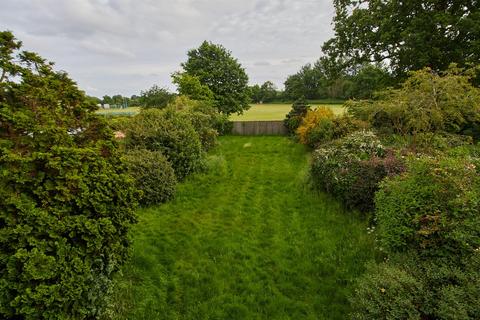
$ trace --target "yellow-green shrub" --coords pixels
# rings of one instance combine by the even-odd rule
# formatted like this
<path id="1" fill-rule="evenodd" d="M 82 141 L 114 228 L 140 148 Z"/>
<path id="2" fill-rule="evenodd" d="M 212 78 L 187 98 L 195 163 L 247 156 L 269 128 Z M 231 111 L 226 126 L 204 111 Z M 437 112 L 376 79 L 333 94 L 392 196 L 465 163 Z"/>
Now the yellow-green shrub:
<path id="1" fill-rule="evenodd" d="M 301 125 L 298 127 L 296 132 L 300 143 L 304 144 L 308 144 L 308 136 L 311 131 L 317 126 L 319 122 L 326 119 L 330 119 L 330 120 L 334 118 L 334 113 L 330 108 L 321 106 L 314 110 L 308 110 L 305 116 L 302 121 Z"/>

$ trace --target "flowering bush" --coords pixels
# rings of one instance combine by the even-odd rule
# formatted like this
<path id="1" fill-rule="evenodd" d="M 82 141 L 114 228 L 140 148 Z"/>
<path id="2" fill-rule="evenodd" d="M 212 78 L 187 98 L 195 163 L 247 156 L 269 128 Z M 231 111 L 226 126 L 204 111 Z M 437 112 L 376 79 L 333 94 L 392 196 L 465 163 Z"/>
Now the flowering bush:
<path id="1" fill-rule="evenodd" d="M 370 211 L 373 207 L 373 202 L 374 194 L 378 188 L 378 184 L 383 178 L 400 173 L 404 170 L 403 162 L 396 157 L 392 151 L 386 150 L 377 137 L 372 132 L 366 131 L 359 131 L 329 145 L 316 150 L 313 155 L 313 159 L 311 169 L 311 177 L 315 186 L 341 199 L 347 207 L 357 208 L 363 211 Z"/>

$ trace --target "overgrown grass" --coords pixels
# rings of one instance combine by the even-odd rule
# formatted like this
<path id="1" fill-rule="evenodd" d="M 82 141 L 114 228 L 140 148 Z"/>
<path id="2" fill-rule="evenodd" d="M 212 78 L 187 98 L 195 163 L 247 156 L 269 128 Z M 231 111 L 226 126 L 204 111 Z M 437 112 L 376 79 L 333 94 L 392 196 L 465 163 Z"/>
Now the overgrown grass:
<path id="1" fill-rule="evenodd" d="M 344 211 L 338 202 L 325 195 L 313 193 L 305 184 L 308 156 L 303 147 L 284 137 L 221 137 L 219 146 L 208 160 L 209 172 L 198 174 L 179 185 L 176 199 L 166 204 L 139 210 L 140 220 L 132 235 L 134 240 L 132 261 L 117 278 L 111 313 L 114 319 L 346 319 L 349 311 L 347 296 L 352 292 L 352 283 L 364 270 L 364 262 L 373 258 L 373 240 L 367 233 L 367 224 L 354 213 Z"/>

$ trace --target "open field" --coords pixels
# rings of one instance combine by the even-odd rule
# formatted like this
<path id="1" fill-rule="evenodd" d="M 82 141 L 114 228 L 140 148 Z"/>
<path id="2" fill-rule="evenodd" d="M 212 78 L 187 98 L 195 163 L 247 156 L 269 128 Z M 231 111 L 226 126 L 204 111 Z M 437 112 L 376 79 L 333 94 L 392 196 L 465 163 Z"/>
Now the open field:
<path id="1" fill-rule="evenodd" d="M 247 121 L 270 120 L 283 120 L 288 112 L 291 110 L 291 104 L 252 104 L 250 109 L 246 111 L 241 115 L 233 115 L 229 118 L 234 121 Z M 331 108 L 335 114 L 340 114 L 345 111 L 342 104 L 312 104 L 311 106 L 315 108 L 321 105 Z"/>
<path id="2" fill-rule="evenodd" d="M 128 115 L 133 115 L 139 112 L 140 111 L 140 107 L 127 107 L 129 108 L 120 109 L 116 108 L 108 109 L 101 109 L 96 112 L 99 114 L 109 116 Z"/>
<path id="3" fill-rule="evenodd" d="M 291 104 L 252 104 L 250 109 L 245 112 L 241 115 L 237 115 L 235 114 L 231 116 L 231 120 L 236 121 L 245 121 L 268 120 L 283 120 L 291 108 Z M 139 112 L 140 107 L 130 107 L 125 109 L 110 109 L 97 111 L 97 113 L 108 116 L 129 115 L 133 115 Z M 332 108 L 335 114 L 342 114 L 345 110 L 342 104 L 321 104 L 311 104 L 313 108 L 320 106 L 320 105 Z"/>
<path id="4" fill-rule="evenodd" d="M 117 276 L 112 308 L 114 319 L 347 319 L 349 310 L 347 297 L 352 291 L 352 283 L 364 270 L 364 263 L 373 258 L 373 238 L 367 234 L 367 223 L 351 212 L 345 212 L 337 201 L 323 194 L 316 194 L 306 187 L 305 179 L 309 156 L 303 147 L 283 137 L 220 137 L 220 143 L 209 159 L 209 172 L 195 175 L 180 185 L 176 198 L 167 204 L 139 210 L 139 223 L 133 230 L 133 256 L 130 263 L 123 268 L 123 275 Z"/>

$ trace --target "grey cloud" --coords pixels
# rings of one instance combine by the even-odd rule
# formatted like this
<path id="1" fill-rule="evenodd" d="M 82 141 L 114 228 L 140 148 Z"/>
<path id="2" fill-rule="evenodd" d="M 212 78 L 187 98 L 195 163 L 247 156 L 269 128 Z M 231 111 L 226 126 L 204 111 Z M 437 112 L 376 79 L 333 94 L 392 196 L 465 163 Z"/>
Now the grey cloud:
<path id="1" fill-rule="evenodd" d="M 306 62 L 311 62 L 321 55 L 320 45 L 332 35 L 331 21 L 333 10 L 332 0 L 300 0 L 296 1 L 276 0 L 104 0 L 3 0 L 0 15 L 0 30 L 6 29 L 11 30 L 23 41 L 26 49 L 38 52 L 47 59 L 55 61 L 58 69 L 66 70 L 89 94 L 99 95 L 119 93 L 129 95 L 137 93 L 155 83 L 173 89 L 169 75 L 180 68 L 180 63 L 184 61 L 188 50 L 198 46 L 204 39 L 222 44 L 234 54 L 246 69 L 252 83 L 261 83 L 271 79 L 279 88 L 288 75 L 294 73 Z"/>
<path id="2" fill-rule="evenodd" d="M 253 65 L 256 66 L 261 66 L 259 67 L 267 66 L 271 66 L 272 64 L 270 62 L 266 61 L 257 61 L 259 62 L 254 62 Z"/>

